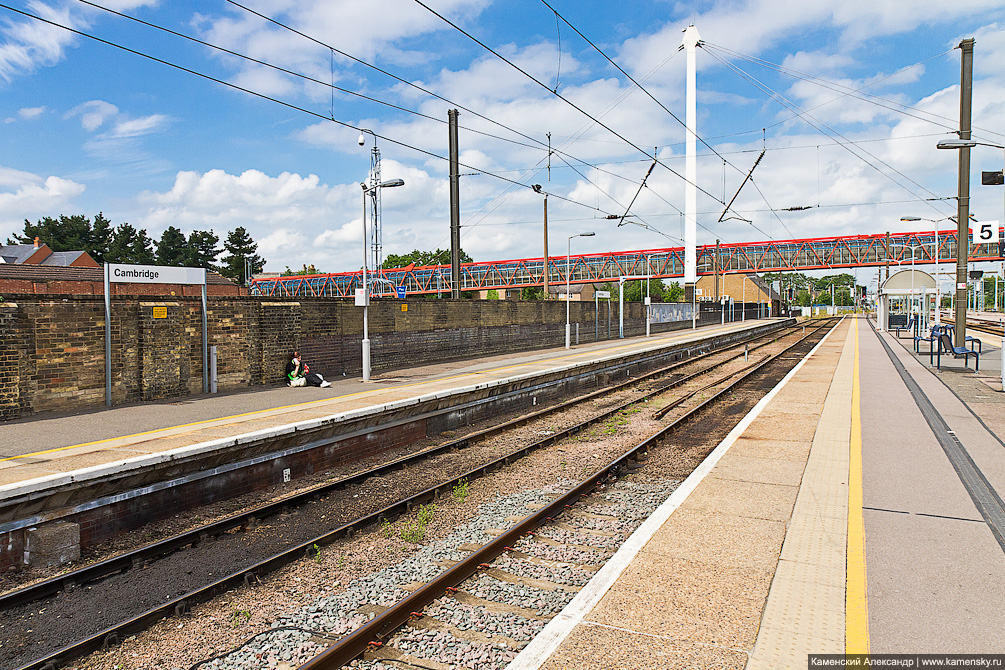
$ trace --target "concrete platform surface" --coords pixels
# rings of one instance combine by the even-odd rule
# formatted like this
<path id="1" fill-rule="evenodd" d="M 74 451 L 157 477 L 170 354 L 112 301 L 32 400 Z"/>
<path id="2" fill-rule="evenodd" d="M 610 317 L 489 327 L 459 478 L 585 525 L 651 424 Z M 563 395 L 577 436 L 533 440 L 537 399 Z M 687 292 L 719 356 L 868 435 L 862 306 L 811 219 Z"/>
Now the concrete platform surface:
<path id="1" fill-rule="evenodd" d="M 896 358 L 934 406 L 993 492 L 1005 494 L 1005 446 L 945 384 L 887 335 L 875 332 L 865 318 L 849 317 L 812 352 L 738 426 L 510 666 L 509 670 L 664 668 L 807 668 L 807 654 L 886 653 L 1000 653 L 1005 647 L 1005 545 L 988 522 L 988 508 L 979 508 L 892 360 Z M 891 345 L 892 359 L 879 338 Z"/>

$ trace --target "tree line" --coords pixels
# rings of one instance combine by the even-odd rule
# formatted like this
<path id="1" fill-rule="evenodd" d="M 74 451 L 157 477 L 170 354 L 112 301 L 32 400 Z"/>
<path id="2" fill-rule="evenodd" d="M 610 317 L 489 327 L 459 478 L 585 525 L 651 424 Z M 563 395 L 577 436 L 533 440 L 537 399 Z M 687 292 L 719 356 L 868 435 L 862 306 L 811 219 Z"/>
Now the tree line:
<path id="1" fill-rule="evenodd" d="M 853 290 L 861 291 L 864 287 L 856 286 L 855 277 L 849 273 L 833 274 L 815 278 L 799 272 L 767 272 L 762 274 L 762 278 L 772 286 L 780 286 L 782 299 L 798 306 L 821 305 L 831 305 L 832 287 L 835 306 L 854 306 Z"/>
<path id="2" fill-rule="evenodd" d="M 144 229 L 138 229 L 126 222 L 116 226 L 100 212 L 92 219 L 82 215 L 45 217 L 33 223 L 26 219 L 22 233 L 7 239 L 7 244 L 32 244 L 36 236 L 53 251 L 85 251 L 100 264 L 109 263 L 197 267 L 218 272 L 241 283 L 246 283 L 246 258 L 250 263 L 251 274 L 261 272 L 267 261 L 257 254 L 257 245 L 245 228 L 239 226 L 228 233 L 222 249 L 219 245 L 220 239 L 212 230 L 194 230 L 187 236 L 178 228 L 170 225 L 155 242 Z"/>

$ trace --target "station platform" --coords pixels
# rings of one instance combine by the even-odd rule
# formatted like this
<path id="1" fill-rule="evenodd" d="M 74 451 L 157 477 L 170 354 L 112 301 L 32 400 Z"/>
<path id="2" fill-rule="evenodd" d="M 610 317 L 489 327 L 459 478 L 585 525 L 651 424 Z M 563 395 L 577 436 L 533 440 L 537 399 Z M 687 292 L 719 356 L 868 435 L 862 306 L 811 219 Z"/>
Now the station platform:
<path id="1" fill-rule="evenodd" d="M 106 476 L 120 470 L 172 459 L 175 454 L 191 453 L 206 444 L 226 448 L 229 440 L 238 440 L 247 435 L 264 437 L 349 414 L 370 413 L 424 399 L 573 368 L 598 361 L 610 360 L 764 326 L 773 319 L 757 319 L 661 333 L 652 336 L 609 340 L 576 346 L 569 351 L 562 347 L 426 366 L 374 375 L 366 385 L 358 378 L 331 378 L 332 387 L 273 388 L 138 404 L 69 415 L 31 418 L 0 423 L 0 500 L 16 496 L 31 488 L 83 478 L 84 473 Z"/>
<path id="2" fill-rule="evenodd" d="M 865 317 L 847 317 L 747 416 L 579 594 L 515 659 L 507 670 L 698 668 L 767 670 L 810 667 L 809 654 L 1000 654 L 1005 648 L 1005 508 L 1005 445 L 990 425 L 994 416 L 1005 416 L 1005 396 L 964 371 L 935 373 L 913 354 L 913 339 L 901 346 L 892 335 L 876 331 Z M 941 380 L 949 375 L 972 389 L 986 388 L 990 402 L 974 410 L 973 395 L 958 393 Z"/>

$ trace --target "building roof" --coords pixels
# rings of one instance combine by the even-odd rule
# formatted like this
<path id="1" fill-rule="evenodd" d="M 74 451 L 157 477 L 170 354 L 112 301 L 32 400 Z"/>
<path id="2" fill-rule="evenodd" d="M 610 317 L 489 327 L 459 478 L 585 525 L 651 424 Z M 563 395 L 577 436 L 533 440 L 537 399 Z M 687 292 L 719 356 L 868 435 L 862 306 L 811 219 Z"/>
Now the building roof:
<path id="1" fill-rule="evenodd" d="M 884 281 L 882 287 L 882 293 L 893 294 L 906 294 L 913 291 L 920 292 L 924 289 L 931 291 L 936 290 L 936 281 L 931 275 L 923 271 L 907 269 L 897 272 Z"/>
<path id="2" fill-rule="evenodd" d="M 71 266 L 75 263 L 89 267 L 93 267 L 99 265 L 84 251 L 63 251 L 59 252 L 53 252 L 47 257 L 41 261 L 40 265 L 47 266 Z"/>
<path id="3" fill-rule="evenodd" d="M 553 284 L 549 284 L 549 294 L 559 294 L 564 295 L 566 292 L 566 283 L 561 283 L 557 285 Z M 574 295 L 581 294 L 587 286 L 591 286 L 587 284 L 571 284 L 569 288 L 569 294 Z"/>
<path id="4" fill-rule="evenodd" d="M 781 297 L 763 278 L 756 274 L 751 273 L 745 275 L 756 285 L 763 290 L 767 292 L 771 300 L 781 300 Z"/>
<path id="5" fill-rule="evenodd" d="M 99 267 L 98 265 L 86 251 L 79 250 L 63 251 L 53 251 L 44 243 L 39 244 L 36 237 L 36 244 L 21 244 L 0 246 L 0 259 L 4 264 L 27 265 L 68 266 L 74 265 L 81 266 Z"/>
<path id="6" fill-rule="evenodd" d="M 746 273 L 742 272 L 738 273 L 732 272 L 720 275 L 720 278 L 745 277 L 761 291 L 768 295 L 770 300 L 781 300 L 781 296 L 761 277 L 754 272 Z M 704 288 L 706 284 L 712 284 L 715 280 L 715 274 L 701 275 L 696 282 Z"/>
<path id="7" fill-rule="evenodd" d="M 4 245 L 0 246 L 0 256 L 6 264 L 21 264 L 32 255 L 40 249 L 32 244 L 17 244 L 15 245 Z"/>

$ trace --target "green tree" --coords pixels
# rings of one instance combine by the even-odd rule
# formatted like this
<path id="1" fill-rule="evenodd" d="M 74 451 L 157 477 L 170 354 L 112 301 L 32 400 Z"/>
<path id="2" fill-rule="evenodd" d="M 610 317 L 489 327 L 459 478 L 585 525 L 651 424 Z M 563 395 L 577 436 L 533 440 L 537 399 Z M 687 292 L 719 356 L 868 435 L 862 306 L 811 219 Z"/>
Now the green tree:
<path id="1" fill-rule="evenodd" d="M 524 287 L 521 291 L 521 300 L 542 300 L 544 297 L 544 292 L 542 287 Z"/>
<path id="2" fill-rule="evenodd" d="M 229 233 L 224 244 L 224 250 L 228 255 L 223 257 L 220 272 L 225 276 L 236 280 L 242 284 L 247 283 L 248 277 L 245 276 L 246 268 L 246 260 L 250 262 L 252 275 L 262 271 L 267 261 L 257 254 L 257 245 L 245 228 L 239 226 Z"/>
<path id="3" fill-rule="evenodd" d="M 32 244 L 36 236 L 53 251 L 85 251 L 99 263 L 104 262 L 105 251 L 108 247 L 111 232 L 110 221 L 99 212 L 92 220 L 83 215 L 61 215 L 57 218 L 44 217 L 34 224 L 25 219 L 22 234 L 7 239 L 7 244 Z"/>
<path id="4" fill-rule="evenodd" d="M 381 265 L 381 269 L 392 269 L 405 267 L 412 263 L 416 266 L 443 265 L 451 265 L 450 249 L 438 249 L 434 251 L 421 251 L 416 249 L 409 253 L 401 255 L 393 254 L 387 255 Z M 471 257 L 462 248 L 459 255 L 462 263 L 474 262 Z"/>
<path id="5" fill-rule="evenodd" d="M 140 229 L 136 233 L 128 247 L 129 258 L 128 262 L 135 264 L 143 264 L 150 265 L 154 264 L 156 260 L 154 243 L 147 233 L 146 229 Z"/>
<path id="6" fill-rule="evenodd" d="M 218 246 L 219 238 L 212 230 L 206 231 L 195 230 L 189 235 L 184 256 L 184 265 L 191 267 L 199 267 L 211 270 L 216 270 L 216 259 L 222 251 Z"/>
<path id="7" fill-rule="evenodd" d="M 112 263 L 138 263 L 133 257 L 133 247 L 139 233 L 133 226 L 128 223 L 123 223 L 116 227 L 111 235 L 105 255 L 105 260 Z M 142 231 L 145 238 L 146 232 Z"/>
<path id="8" fill-rule="evenodd" d="M 188 243 L 183 233 L 177 228 L 173 226 L 169 226 L 162 234 L 160 240 L 156 243 L 155 259 L 157 264 L 167 266 L 184 266 L 186 260 Z"/>
<path id="9" fill-rule="evenodd" d="M 671 282 L 664 292 L 664 302 L 683 302 L 685 294 L 684 288 L 677 282 Z"/>
<path id="10" fill-rule="evenodd" d="M 114 229 L 111 225 L 111 223 L 100 211 L 94 218 L 91 228 L 89 244 L 89 248 L 84 248 L 94 260 L 101 264 L 106 262 L 105 255 L 111 241 Z"/>

